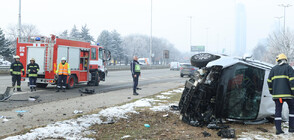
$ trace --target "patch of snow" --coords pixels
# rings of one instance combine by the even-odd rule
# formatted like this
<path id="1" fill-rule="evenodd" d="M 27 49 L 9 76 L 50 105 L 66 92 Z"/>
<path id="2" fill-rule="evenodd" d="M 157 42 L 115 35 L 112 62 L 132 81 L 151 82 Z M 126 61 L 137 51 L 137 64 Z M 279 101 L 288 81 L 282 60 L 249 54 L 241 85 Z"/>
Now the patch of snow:
<path id="1" fill-rule="evenodd" d="M 126 135 L 122 137 L 120 138 L 123 139 L 131 137 L 130 135 Z"/>
<path id="2" fill-rule="evenodd" d="M 164 92 L 160 94 L 166 95 L 170 95 L 174 93 L 171 92 Z"/>
<path id="3" fill-rule="evenodd" d="M 151 108 L 150 109 L 150 110 L 155 111 L 164 111 L 169 110 L 169 106 L 167 105 L 163 106 L 155 106 Z"/>
<path id="4" fill-rule="evenodd" d="M 160 99 L 168 99 L 171 98 L 163 95 L 162 95 L 157 95 L 156 97 Z"/>
<path id="5" fill-rule="evenodd" d="M 178 88 L 180 89 L 176 89 L 171 92 L 179 93 L 182 93 L 184 89 L 185 88 Z"/>

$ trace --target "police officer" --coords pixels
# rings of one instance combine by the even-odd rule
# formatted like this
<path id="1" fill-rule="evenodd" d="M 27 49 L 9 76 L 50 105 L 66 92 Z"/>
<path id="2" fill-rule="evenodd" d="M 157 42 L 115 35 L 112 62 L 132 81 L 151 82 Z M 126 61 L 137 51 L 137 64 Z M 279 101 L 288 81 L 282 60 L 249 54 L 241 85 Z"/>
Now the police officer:
<path id="1" fill-rule="evenodd" d="M 133 95 L 139 95 L 136 91 L 137 89 L 140 90 L 140 88 L 137 88 L 139 79 L 139 76 L 141 76 L 140 69 L 140 65 L 138 61 L 138 57 L 136 56 L 134 56 L 130 66 L 131 66 L 131 70 L 133 79 Z"/>
<path id="2" fill-rule="evenodd" d="M 30 62 L 27 66 L 27 71 L 28 73 L 30 86 L 31 92 L 36 91 L 36 82 L 38 74 L 37 73 L 39 70 L 39 66 L 36 62 L 35 64 L 35 60 L 36 59 L 32 58 L 31 57 Z"/>
<path id="3" fill-rule="evenodd" d="M 56 75 L 58 75 L 58 81 L 57 88 L 56 92 L 59 92 L 62 86 L 62 91 L 65 92 L 66 85 L 67 81 L 67 76 L 71 74 L 70 68 L 68 63 L 66 63 L 66 58 L 64 57 L 62 57 L 61 62 L 58 66 L 56 71 Z"/>
<path id="4" fill-rule="evenodd" d="M 17 91 L 21 91 L 21 72 L 24 76 L 25 74 L 23 65 L 20 61 L 20 58 L 17 54 L 15 57 L 14 55 L 15 62 L 12 63 L 10 67 L 10 73 L 12 77 L 12 85 L 14 88 L 13 90 L 15 91 L 15 84 L 17 81 Z"/>
<path id="5" fill-rule="evenodd" d="M 294 132 L 294 71 L 291 66 L 287 63 L 287 58 L 285 54 L 279 54 L 276 59 L 277 63 L 277 65 L 272 68 L 269 75 L 268 80 L 268 85 L 270 93 L 272 96 L 275 103 L 275 119 L 276 135 L 284 133 L 281 128 L 282 117 L 281 116 L 283 102 L 287 102 L 289 109 L 289 132 Z"/>

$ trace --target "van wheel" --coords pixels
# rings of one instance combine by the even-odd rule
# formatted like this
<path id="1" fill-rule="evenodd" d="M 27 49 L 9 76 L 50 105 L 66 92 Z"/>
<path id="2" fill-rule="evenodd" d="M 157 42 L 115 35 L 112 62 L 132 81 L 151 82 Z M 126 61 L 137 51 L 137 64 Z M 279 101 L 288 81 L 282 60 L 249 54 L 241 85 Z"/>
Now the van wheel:
<path id="1" fill-rule="evenodd" d="M 190 60 L 192 65 L 199 68 L 204 67 L 210 62 L 212 61 L 220 58 L 220 56 L 212 55 L 214 54 L 204 53 L 198 53 L 200 54 L 196 54 L 192 56 Z"/>
<path id="2" fill-rule="evenodd" d="M 74 75 L 71 75 L 68 80 L 67 88 L 70 89 L 75 87 L 75 83 L 76 79 Z"/>

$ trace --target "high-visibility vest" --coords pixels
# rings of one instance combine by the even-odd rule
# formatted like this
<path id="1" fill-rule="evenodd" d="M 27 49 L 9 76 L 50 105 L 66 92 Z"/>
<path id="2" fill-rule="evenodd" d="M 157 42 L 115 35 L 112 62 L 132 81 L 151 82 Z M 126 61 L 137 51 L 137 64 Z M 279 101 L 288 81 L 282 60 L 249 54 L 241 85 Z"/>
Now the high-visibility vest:
<path id="1" fill-rule="evenodd" d="M 139 64 L 135 64 L 135 72 L 140 72 L 140 65 Z"/>
<path id="2" fill-rule="evenodd" d="M 58 66 L 58 70 L 57 68 L 56 73 L 58 73 L 58 75 L 69 75 L 70 73 L 70 68 L 68 63 L 62 64 L 61 62 Z"/>

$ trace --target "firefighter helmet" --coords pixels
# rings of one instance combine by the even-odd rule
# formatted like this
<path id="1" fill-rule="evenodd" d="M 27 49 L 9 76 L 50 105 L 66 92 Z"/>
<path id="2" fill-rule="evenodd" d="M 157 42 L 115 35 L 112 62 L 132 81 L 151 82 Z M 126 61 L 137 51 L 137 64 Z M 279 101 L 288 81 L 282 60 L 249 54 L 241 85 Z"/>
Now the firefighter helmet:
<path id="1" fill-rule="evenodd" d="M 30 61 L 35 61 L 35 59 L 33 58 L 31 58 Z"/>
<path id="2" fill-rule="evenodd" d="M 279 60 L 287 60 L 287 56 L 284 54 L 283 53 L 279 54 L 276 58 L 277 63 Z"/>
<path id="3" fill-rule="evenodd" d="M 13 57 L 15 58 L 13 59 L 19 59 L 21 58 L 17 55 Z"/>
<path id="4" fill-rule="evenodd" d="M 66 61 L 66 59 L 67 58 L 63 57 L 61 59 L 62 62 L 63 60 Z"/>

